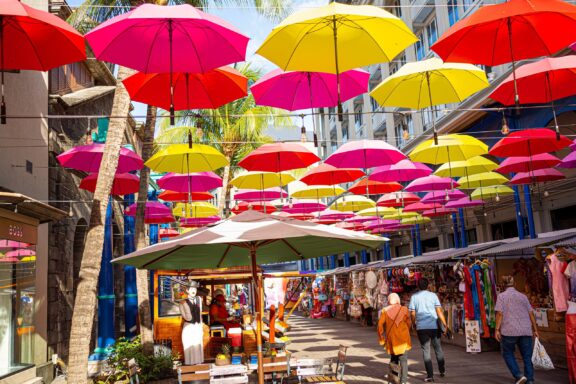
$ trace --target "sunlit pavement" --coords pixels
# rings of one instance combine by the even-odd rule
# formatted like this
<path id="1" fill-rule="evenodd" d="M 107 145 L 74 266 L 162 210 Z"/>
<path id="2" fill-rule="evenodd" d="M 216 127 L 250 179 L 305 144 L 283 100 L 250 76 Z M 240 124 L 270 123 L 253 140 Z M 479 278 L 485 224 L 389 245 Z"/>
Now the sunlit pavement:
<path id="1" fill-rule="evenodd" d="M 335 357 L 339 344 L 349 345 L 345 376 L 345 382 L 349 384 L 358 383 L 385 383 L 384 376 L 388 368 L 389 356 L 378 343 L 375 327 L 363 327 L 357 323 L 331 319 L 308 319 L 294 315 L 288 320 L 293 329 L 288 333 L 292 341 L 288 349 L 298 357 Z M 458 383 L 467 384 L 476 383 L 499 384 L 514 383 L 499 352 L 486 352 L 475 355 L 468 354 L 460 347 L 449 345 L 444 345 L 444 351 L 446 359 L 447 374 L 445 378 L 435 377 L 436 383 Z M 422 360 L 420 347 L 417 339 L 413 338 L 413 348 L 409 354 L 409 384 L 422 383 L 425 377 L 425 370 Z M 536 383 L 557 383 L 568 384 L 567 370 L 557 369 L 553 371 L 536 371 Z"/>

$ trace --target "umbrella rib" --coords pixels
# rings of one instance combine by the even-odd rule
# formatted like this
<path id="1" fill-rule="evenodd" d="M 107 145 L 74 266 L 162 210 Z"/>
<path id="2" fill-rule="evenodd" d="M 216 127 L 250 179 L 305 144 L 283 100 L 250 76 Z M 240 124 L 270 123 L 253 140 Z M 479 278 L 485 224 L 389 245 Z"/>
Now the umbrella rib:
<path id="1" fill-rule="evenodd" d="M 172 250 L 150 261 L 144 264 L 142 267 L 147 267 L 152 264 L 166 257 L 183 248 L 183 246 L 178 246 Z"/>
<path id="2" fill-rule="evenodd" d="M 160 22 L 158 26 L 158 28 L 150 45 L 150 48 L 148 52 L 145 69 L 144 73 L 148 73 L 148 68 L 152 54 L 153 54 L 153 49 L 156 41 L 160 33 L 164 28 L 165 26 L 165 22 Z"/>
<path id="3" fill-rule="evenodd" d="M 231 250 L 232 244 L 228 244 L 228 245 L 225 251 L 219 261 L 217 265 L 217 268 L 221 268 L 223 262 L 227 256 L 230 250 Z"/>
<path id="4" fill-rule="evenodd" d="M 285 239 L 280 239 L 287 247 L 291 249 L 291 250 L 296 256 L 302 260 L 304 259 L 303 255 L 294 247 Z"/>

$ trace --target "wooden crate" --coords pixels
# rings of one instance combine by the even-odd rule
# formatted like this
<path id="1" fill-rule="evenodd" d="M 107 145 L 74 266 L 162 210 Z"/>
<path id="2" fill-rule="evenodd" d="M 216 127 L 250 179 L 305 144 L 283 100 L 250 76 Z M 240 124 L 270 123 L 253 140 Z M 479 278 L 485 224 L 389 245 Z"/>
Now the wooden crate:
<path id="1" fill-rule="evenodd" d="M 246 355 L 250 355 L 251 353 L 256 352 L 257 348 L 256 335 L 255 331 L 250 330 L 246 331 L 246 330 L 242 332 L 242 336 L 244 352 Z"/>
<path id="2" fill-rule="evenodd" d="M 198 364 L 196 365 L 184 365 L 179 367 L 178 372 L 179 378 L 181 382 L 191 381 L 206 380 L 210 379 L 210 364 Z"/>

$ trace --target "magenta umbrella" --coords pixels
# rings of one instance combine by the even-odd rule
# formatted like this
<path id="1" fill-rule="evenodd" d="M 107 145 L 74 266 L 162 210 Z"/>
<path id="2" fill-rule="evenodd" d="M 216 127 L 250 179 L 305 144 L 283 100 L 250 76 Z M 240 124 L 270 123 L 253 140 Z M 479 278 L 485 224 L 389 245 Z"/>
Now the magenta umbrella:
<path id="1" fill-rule="evenodd" d="M 409 192 L 441 191 L 451 189 L 460 185 L 452 179 L 448 177 L 441 177 L 434 175 L 430 175 L 415 180 L 406 186 L 405 190 Z"/>
<path id="2" fill-rule="evenodd" d="M 216 223 L 222 219 L 220 217 L 215 215 L 216 216 L 212 216 L 201 218 L 181 218 L 180 221 L 180 226 L 183 227 L 187 227 L 192 228 L 201 227 Z"/>
<path id="3" fill-rule="evenodd" d="M 569 145 L 569 147 L 572 151 L 576 151 L 576 139 L 575 139 L 572 144 Z"/>
<path id="4" fill-rule="evenodd" d="M 495 171 L 503 174 L 508 173 L 526 172 L 553 167 L 559 164 L 561 160 L 555 156 L 548 153 L 543 153 L 531 156 L 523 156 L 506 158 Z"/>
<path id="5" fill-rule="evenodd" d="M 455 190 L 451 191 L 435 191 L 427 193 L 421 200 L 424 203 L 437 203 L 444 204 L 449 201 L 462 199 L 468 197 L 465 193 L 459 190 Z"/>
<path id="6" fill-rule="evenodd" d="M 427 210 L 434 209 L 442 207 L 442 205 L 438 203 L 428 203 L 416 202 L 418 203 L 413 203 L 405 206 L 403 210 L 403 212 L 421 212 Z"/>
<path id="7" fill-rule="evenodd" d="M 348 223 L 363 223 L 376 220 L 380 218 L 377 216 L 363 216 L 357 215 L 346 219 L 344 221 Z"/>
<path id="8" fill-rule="evenodd" d="M 33 250 L 29 249 L 19 249 L 11 251 L 10 251 L 5 254 L 5 256 L 9 258 L 14 257 L 18 257 L 35 256 L 36 254 L 37 253 Z"/>
<path id="9" fill-rule="evenodd" d="M 57 156 L 58 162 L 64 167 L 90 173 L 96 173 L 99 171 L 104 149 L 104 144 L 92 144 L 77 146 Z M 138 154 L 133 151 L 126 148 L 121 148 L 118 162 L 117 173 L 126 173 L 138 170 L 143 167 L 143 161 Z"/>
<path id="10" fill-rule="evenodd" d="M 291 203 L 287 204 L 282 207 L 282 211 L 291 214 L 304 214 L 321 211 L 326 209 L 326 205 L 322 203 L 311 200 L 293 200 Z"/>
<path id="11" fill-rule="evenodd" d="M 0 257 L 0 263 L 17 263 L 21 261 L 18 258 L 14 257 Z"/>
<path id="12" fill-rule="evenodd" d="M 179 192 L 206 192 L 217 188 L 222 187 L 222 180 L 219 176 L 212 172 L 196 172 L 198 173 L 184 174 L 168 173 L 160 178 L 157 182 L 158 186 L 163 189 Z"/>
<path id="13" fill-rule="evenodd" d="M 237 191 L 234 195 L 234 199 L 244 201 L 270 201 L 287 197 L 288 193 L 279 187 L 272 187 L 274 188 L 263 189 L 265 190 L 249 189 L 242 189 Z"/>
<path id="14" fill-rule="evenodd" d="M 400 222 L 399 220 L 379 219 L 380 220 L 376 220 L 364 223 L 364 228 L 367 230 L 373 230 L 379 228 L 387 228 L 395 226 L 399 224 Z"/>
<path id="15" fill-rule="evenodd" d="M 355 215 L 351 212 L 343 212 L 335 210 L 327 209 L 322 211 L 318 212 L 318 219 L 325 220 L 333 220 L 342 221 L 349 218 L 353 217 Z"/>
<path id="16" fill-rule="evenodd" d="M 557 165 L 557 167 L 562 168 L 576 168 L 576 152 L 572 152 L 566 156 L 561 162 L 561 163 Z"/>
<path id="17" fill-rule="evenodd" d="M 427 210 L 422 213 L 423 216 L 428 217 L 437 217 L 447 215 L 454 213 L 458 212 L 457 211 L 456 209 L 451 209 L 444 207 L 440 207 L 442 208 Z"/>
<path id="18" fill-rule="evenodd" d="M 529 184 L 536 183 L 554 181 L 564 179 L 565 175 L 561 172 L 556 169 L 548 168 L 546 169 L 541 169 L 529 172 L 522 172 L 518 173 L 511 179 L 509 183 L 515 185 Z"/>
<path id="19" fill-rule="evenodd" d="M 139 184 L 140 180 L 138 176 L 128 173 L 117 173 L 114 178 L 111 192 L 110 195 L 118 196 L 135 193 L 139 192 Z M 81 180 L 79 188 L 90 191 L 90 192 L 94 193 L 95 191 L 98 178 L 98 173 L 92 173 Z"/>
<path id="20" fill-rule="evenodd" d="M 293 71 L 285 72 L 280 69 L 276 69 L 259 79 L 251 88 L 256 104 L 285 109 L 291 111 L 314 108 L 333 107 L 338 106 L 338 89 L 337 78 L 335 74 L 316 72 L 307 72 Z M 370 73 L 360 69 L 355 69 L 340 73 L 340 96 L 342 102 L 367 92 Z"/>
<path id="21" fill-rule="evenodd" d="M 22 248 L 26 248 L 30 246 L 30 244 L 22 242 L 12 240 L 8 240 L 2 239 L 4 240 L 0 240 L 0 249 L 9 249 Z"/>
<path id="22" fill-rule="evenodd" d="M 444 206 L 449 209 L 453 209 L 466 208 L 471 207 L 480 206 L 484 204 L 484 200 L 472 200 L 468 197 L 452 201 L 450 201 Z"/>
<path id="23" fill-rule="evenodd" d="M 383 141 L 375 140 L 360 140 L 348 142 L 343 145 L 326 159 L 324 163 L 340 168 L 353 168 L 366 169 L 386 165 L 395 164 L 404 159 L 406 159 L 406 155 L 393 146 Z"/>
<path id="24" fill-rule="evenodd" d="M 411 181 L 419 178 L 428 176 L 433 172 L 431 168 L 421 163 L 413 162 L 407 159 L 404 159 L 395 164 L 381 166 L 374 169 L 369 176 L 369 179 L 374 181 L 387 182 L 397 181 L 398 182 Z"/>
<path id="25" fill-rule="evenodd" d="M 175 220 L 169 207 L 159 202 L 153 201 L 147 201 L 145 207 L 145 218 L 144 220 L 146 224 L 153 224 L 168 223 L 176 221 Z M 127 207 L 124 213 L 129 216 L 136 216 L 137 204 L 135 203 Z"/>

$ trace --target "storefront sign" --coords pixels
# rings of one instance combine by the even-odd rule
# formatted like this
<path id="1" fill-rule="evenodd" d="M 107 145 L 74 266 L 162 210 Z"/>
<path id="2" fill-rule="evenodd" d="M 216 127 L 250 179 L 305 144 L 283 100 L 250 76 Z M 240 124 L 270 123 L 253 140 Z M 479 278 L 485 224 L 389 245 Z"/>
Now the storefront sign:
<path id="1" fill-rule="evenodd" d="M 26 243 L 35 244 L 37 243 L 37 227 L 33 225 L 1 217 L 0 216 L 0 239 L 12 240 Z"/>
<path id="2" fill-rule="evenodd" d="M 479 322 L 476 320 L 466 320 L 465 323 L 466 347 L 466 352 L 473 353 L 477 353 L 481 352 L 481 343 L 479 326 Z"/>

